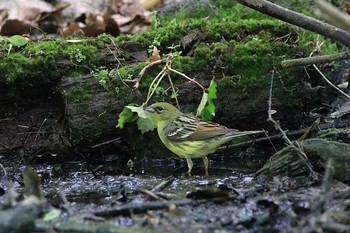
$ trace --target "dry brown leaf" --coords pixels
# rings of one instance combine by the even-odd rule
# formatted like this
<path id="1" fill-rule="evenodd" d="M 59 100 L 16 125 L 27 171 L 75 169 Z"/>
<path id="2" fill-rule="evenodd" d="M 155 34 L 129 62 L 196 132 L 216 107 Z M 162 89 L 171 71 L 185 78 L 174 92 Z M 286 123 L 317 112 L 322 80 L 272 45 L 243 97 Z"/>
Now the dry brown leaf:
<path id="1" fill-rule="evenodd" d="M 122 1 L 118 10 L 118 13 L 124 16 L 128 16 L 131 20 L 132 19 L 137 15 L 141 14 L 145 11 L 144 10 L 139 0 L 122 0 Z"/>
<path id="2" fill-rule="evenodd" d="M 153 50 L 153 52 L 151 56 L 149 57 L 147 61 L 149 62 L 153 62 L 161 59 L 160 55 L 159 54 L 160 50 L 158 50 L 154 45 Z"/>
<path id="3" fill-rule="evenodd" d="M 76 32 L 81 31 L 86 36 L 96 36 L 100 34 L 105 33 L 115 36 L 119 35 L 120 32 L 117 23 L 109 15 L 101 13 L 97 14 L 93 13 L 91 13 L 86 16 L 85 24 L 81 23 L 75 23 L 71 24 L 68 28 L 63 29 L 61 33 L 64 37 L 69 36 Z"/>
<path id="4" fill-rule="evenodd" d="M 347 13 L 350 14 L 350 1 L 344 1 L 344 8 Z"/>
<path id="5" fill-rule="evenodd" d="M 123 1 L 121 0 L 108 0 L 108 4 L 111 9 L 116 13 L 119 11 L 119 7 L 121 2 Z"/>
<path id="6" fill-rule="evenodd" d="M 51 12 L 55 10 L 55 8 L 50 4 L 44 1 L 40 0 L 29 0 L 31 1 L 25 0 L 1 0 L 0 3 L 0 10 L 7 9 L 8 11 L 8 15 L 7 19 L 28 20 L 35 20 L 39 19 L 41 14 L 44 12 Z"/>
<path id="7" fill-rule="evenodd" d="M 110 16 L 108 15 L 109 16 L 105 16 L 105 19 L 104 17 L 106 23 L 105 32 L 106 33 L 113 36 L 118 36 L 120 34 L 120 30 L 118 25 L 116 21 Z"/>
<path id="8" fill-rule="evenodd" d="M 107 33 L 115 36 L 119 34 L 119 28 L 116 22 L 109 16 L 105 14 L 89 14 L 86 19 L 86 27 L 82 28 L 86 36 L 96 36 L 103 33 Z"/>
<path id="9" fill-rule="evenodd" d="M 67 3 L 70 5 L 63 11 L 63 15 L 68 18 L 75 19 L 79 17 L 84 14 L 95 13 L 105 12 L 107 8 L 107 5 L 105 0 L 78 0 L 80 1 L 72 0 L 64 0 L 63 2 Z"/>
<path id="10" fill-rule="evenodd" d="M 52 5 L 44 1 L 40 0 L 30 0 L 32 1 L 24 0 L 0 0 L 0 11 L 4 12 L 5 11 L 7 15 L 1 14 L 0 31 L 0 35 L 10 36 L 16 34 L 21 34 L 30 33 L 32 28 L 37 28 L 37 22 L 40 18 L 43 13 L 48 12 L 52 12 L 56 9 Z"/>
<path id="11" fill-rule="evenodd" d="M 69 27 L 67 27 L 61 30 L 61 35 L 64 37 L 70 36 L 79 30 L 80 30 L 80 26 L 79 23 L 73 22 L 75 23 L 70 24 Z"/>
<path id="12" fill-rule="evenodd" d="M 6 9 L 2 10 L 0 10 L 0 25 L 2 25 L 4 21 L 5 21 L 8 16 L 8 10 Z"/>
<path id="13" fill-rule="evenodd" d="M 30 32 L 33 27 L 34 27 L 35 29 L 36 25 L 30 22 L 26 21 L 19 20 L 15 19 L 8 19 L 10 20 L 5 20 L 5 22 L 0 27 L 0 35 L 7 36 L 17 35 L 26 34 Z"/>
<path id="14" fill-rule="evenodd" d="M 151 15 L 146 12 L 143 14 L 137 15 L 133 18 L 132 19 L 128 18 L 125 18 L 120 21 L 118 21 L 118 17 L 120 19 L 117 15 L 111 16 L 114 18 L 115 18 L 119 25 L 121 33 L 125 33 L 134 34 L 138 33 L 147 29 L 148 25 L 150 25 L 150 19 Z M 123 24 L 119 23 L 121 22 L 125 22 Z"/>

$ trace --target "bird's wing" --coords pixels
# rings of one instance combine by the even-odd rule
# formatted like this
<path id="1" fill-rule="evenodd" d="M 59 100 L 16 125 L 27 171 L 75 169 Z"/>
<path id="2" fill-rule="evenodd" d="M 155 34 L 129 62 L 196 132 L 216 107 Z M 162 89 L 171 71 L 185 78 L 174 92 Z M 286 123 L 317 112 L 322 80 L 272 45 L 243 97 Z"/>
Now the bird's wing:
<path id="1" fill-rule="evenodd" d="M 198 127 L 196 131 L 191 135 L 190 136 L 190 140 L 203 140 L 219 136 L 222 136 L 230 132 L 230 130 L 224 126 L 220 125 L 219 124 L 207 121 L 199 121 Z"/>
<path id="2" fill-rule="evenodd" d="M 214 137 L 223 135 L 231 131 L 224 126 L 212 122 L 199 120 L 198 118 L 185 115 L 181 115 L 176 118 L 173 122 L 168 124 L 163 130 L 164 133 L 169 140 L 178 141 L 182 141 L 189 140 L 194 141 L 199 140 L 203 140 Z"/>

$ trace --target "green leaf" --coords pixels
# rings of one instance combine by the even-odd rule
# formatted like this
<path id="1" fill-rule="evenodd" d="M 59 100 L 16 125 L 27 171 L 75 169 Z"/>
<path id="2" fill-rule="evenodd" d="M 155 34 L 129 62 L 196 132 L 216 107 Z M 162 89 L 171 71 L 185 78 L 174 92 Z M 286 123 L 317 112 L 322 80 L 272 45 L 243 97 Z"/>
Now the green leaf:
<path id="1" fill-rule="evenodd" d="M 123 111 L 119 114 L 118 124 L 116 126 L 117 128 L 121 128 L 122 129 L 126 123 L 135 121 L 137 119 L 137 115 L 133 114 L 133 112 L 129 109 L 131 108 L 124 107 Z"/>
<path id="2" fill-rule="evenodd" d="M 136 112 L 139 117 L 143 118 L 147 118 L 146 113 L 144 110 L 143 106 L 127 106 L 124 108 L 127 108 L 131 110 L 132 112 Z"/>
<path id="3" fill-rule="evenodd" d="M 9 45 L 8 43 L 7 52 L 8 50 L 7 54 L 9 55 L 12 49 L 13 45 L 10 43 Z"/>
<path id="4" fill-rule="evenodd" d="M 201 101 L 197 109 L 196 117 L 197 116 L 201 116 L 202 113 L 204 108 L 205 108 L 206 103 L 207 105 L 208 97 L 208 92 L 207 94 L 204 90 L 203 93 Z"/>
<path id="5" fill-rule="evenodd" d="M 26 190 L 25 191 L 25 195 L 27 196 L 31 196 L 31 195 L 35 196 L 39 198 L 42 198 L 43 194 L 42 193 L 42 189 L 41 185 L 40 178 L 37 173 L 33 168 L 27 166 L 22 172 L 23 182 Z"/>
<path id="6" fill-rule="evenodd" d="M 133 170 L 134 166 L 134 163 L 132 159 L 129 159 L 127 163 L 127 168 L 128 166 L 129 170 Z"/>
<path id="7" fill-rule="evenodd" d="M 210 120 L 212 120 L 215 115 L 215 105 L 213 101 L 215 99 L 217 99 L 217 94 L 216 96 L 217 90 L 217 85 L 214 80 L 212 80 L 208 89 L 208 92 L 206 97 L 203 93 L 203 95 L 202 99 L 197 111 L 197 116 L 199 116 L 203 119 Z"/>
<path id="8" fill-rule="evenodd" d="M 217 98 L 217 94 L 216 96 L 217 90 L 217 85 L 215 81 L 213 80 L 212 80 L 208 89 L 208 96 L 209 94 L 208 100 L 218 99 Z"/>
<path id="9" fill-rule="evenodd" d="M 119 115 L 118 123 L 116 127 L 119 128 L 123 128 L 125 123 L 132 122 L 136 122 L 137 125 L 139 130 L 143 133 L 154 130 L 155 127 L 156 129 L 156 122 L 153 117 L 151 113 L 144 111 L 143 106 L 133 106 L 129 105 L 124 107 L 124 109 Z M 133 113 L 137 113 L 137 115 L 135 114 Z"/>
<path id="10" fill-rule="evenodd" d="M 148 112 L 145 112 L 145 113 L 147 117 L 145 118 L 138 118 L 137 121 L 138 128 L 141 132 L 143 134 L 147 132 L 152 131 L 157 127 L 155 119 L 154 119 L 152 114 Z"/>
<path id="11" fill-rule="evenodd" d="M 49 221 L 59 218 L 61 215 L 61 211 L 58 209 L 52 209 L 52 210 L 45 214 L 44 218 L 42 219 L 45 221 Z"/>
<path id="12" fill-rule="evenodd" d="M 170 98 L 175 99 L 180 95 L 177 93 L 172 93 Z"/>
<path id="13" fill-rule="evenodd" d="M 16 35 L 9 37 L 8 40 L 12 46 L 23 46 L 27 44 L 28 43 L 27 39 L 22 36 L 18 35 Z"/>

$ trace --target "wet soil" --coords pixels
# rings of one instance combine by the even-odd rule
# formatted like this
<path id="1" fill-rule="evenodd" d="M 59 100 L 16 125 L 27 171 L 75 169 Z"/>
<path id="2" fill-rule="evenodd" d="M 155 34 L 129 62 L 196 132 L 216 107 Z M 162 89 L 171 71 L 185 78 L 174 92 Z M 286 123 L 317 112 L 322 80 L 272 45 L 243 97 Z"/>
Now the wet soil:
<path id="1" fill-rule="evenodd" d="M 266 159 L 264 153 L 257 153 L 246 159 L 243 154 L 227 155 L 214 155 L 210 158 L 209 177 L 205 177 L 201 161 L 196 160 L 192 178 L 182 174 L 186 171 L 186 163 L 178 160 L 141 160 L 130 166 L 124 160 L 97 164 L 90 162 L 72 162 L 32 165 L 41 177 L 41 182 L 47 203 L 42 215 L 56 209 L 60 211 L 61 215 L 49 221 L 42 221 L 43 217 L 38 217 L 35 222 L 36 232 L 46 232 L 50 229 L 54 229 L 58 232 L 272 232 L 326 232 L 327 227 L 332 227 L 329 223 L 338 223 L 337 215 L 346 213 L 350 191 L 347 185 L 336 181 L 330 181 L 328 189 L 324 190 L 323 182 L 307 177 L 290 178 L 284 177 L 266 181 L 254 180 L 254 172 L 263 165 Z M 6 177 L 2 176 L 0 187 L 4 190 L 8 189 L 6 180 L 11 180 L 17 192 L 22 193 L 24 189 L 22 178 L 19 174 L 24 170 L 24 166 L 18 166 L 17 161 L 3 160 L 2 164 L 7 173 Z M 163 199 L 156 199 L 143 190 L 151 190 L 169 177 L 174 180 L 162 190 L 150 192 Z M 4 202 L 6 195 L 1 195 L 0 203 Z M 105 212 L 110 214 L 101 216 Z M 121 207 L 125 211 L 119 211 Z"/>

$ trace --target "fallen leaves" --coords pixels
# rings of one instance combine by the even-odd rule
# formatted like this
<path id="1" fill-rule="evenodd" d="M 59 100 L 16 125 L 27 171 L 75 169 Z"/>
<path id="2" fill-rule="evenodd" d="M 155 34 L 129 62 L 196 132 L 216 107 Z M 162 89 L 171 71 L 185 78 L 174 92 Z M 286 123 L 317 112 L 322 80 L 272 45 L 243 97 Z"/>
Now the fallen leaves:
<path id="1" fill-rule="evenodd" d="M 152 62 L 157 61 L 161 59 L 160 54 L 159 55 L 160 50 L 156 49 L 158 48 L 154 46 L 153 49 L 152 55 L 149 57 L 147 61 L 150 62 Z"/>
<path id="2" fill-rule="evenodd" d="M 86 36 L 95 36 L 104 33 L 116 36 L 122 33 L 135 33 L 145 30 L 150 23 L 151 19 L 150 11 L 162 5 L 162 0 L 154 0 L 150 1 L 140 0 L 83 0 L 79 1 L 71 0 L 60 0 L 55 6 L 43 0 L 34 0 L 30 1 L 24 0 L 4 0 L 0 2 L 0 35 L 8 36 L 26 34 L 43 34 L 60 32 L 60 35 L 66 37 L 75 34 L 82 34 Z"/>

